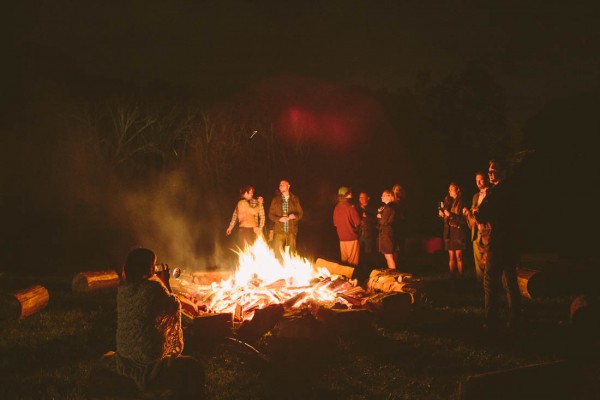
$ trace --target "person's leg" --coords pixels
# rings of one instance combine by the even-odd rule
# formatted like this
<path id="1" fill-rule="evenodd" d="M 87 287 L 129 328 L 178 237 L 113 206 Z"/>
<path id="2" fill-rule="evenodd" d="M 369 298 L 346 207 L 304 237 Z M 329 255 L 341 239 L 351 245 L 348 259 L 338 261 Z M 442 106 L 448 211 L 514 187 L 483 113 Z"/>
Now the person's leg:
<path id="1" fill-rule="evenodd" d="M 510 264 L 504 266 L 504 272 L 502 276 L 502 283 L 507 296 L 508 316 L 508 327 L 514 327 L 519 324 L 521 313 L 521 296 L 518 284 L 515 264 L 509 260 L 505 261 Z"/>
<path id="2" fill-rule="evenodd" d="M 498 324 L 498 292 L 501 282 L 502 270 L 496 258 L 496 254 L 492 252 L 487 252 L 487 261 L 484 274 L 484 300 L 485 324 L 489 327 L 496 327 Z"/>
<path id="3" fill-rule="evenodd" d="M 483 282 L 484 266 L 483 261 L 484 263 L 483 256 L 483 250 L 477 242 L 478 241 L 473 241 L 473 249 L 474 261 L 475 273 L 476 277 L 479 282 Z"/>
<path id="4" fill-rule="evenodd" d="M 360 248 L 358 243 L 358 239 L 353 241 L 348 241 L 346 246 L 347 254 L 347 260 L 348 264 L 354 267 L 357 267 L 359 263 Z"/>
<path id="5" fill-rule="evenodd" d="M 286 235 L 283 233 L 275 233 L 274 232 L 272 245 L 274 254 L 281 262 L 283 258 L 282 253 L 285 242 Z"/>
<path id="6" fill-rule="evenodd" d="M 389 253 L 391 254 L 384 254 L 384 256 L 386 260 L 388 269 L 396 269 L 396 265 L 394 260 L 394 256 L 393 253 Z"/>
<path id="7" fill-rule="evenodd" d="M 254 232 L 253 228 L 240 227 L 238 233 L 239 231 L 239 236 L 240 248 L 243 250 L 247 246 L 252 246 L 256 238 L 256 234 Z"/>
<path id="8" fill-rule="evenodd" d="M 286 245 L 289 246 L 289 250 L 290 254 L 296 254 L 297 249 L 296 248 L 296 234 L 292 233 L 288 233 L 286 236 Z"/>
<path id="9" fill-rule="evenodd" d="M 455 251 L 453 250 L 448 250 L 449 262 L 449 272 L 453 275 L 456 269 L 456 262 Z"/>
<path id="10" fill-rule="evenodd" d="M 455 253 L 456 259 L 457 273 L 462 276 L 463 274 L 463 265 L 462 254 L 462 250 L 456 250 Z"/>
<path id="11" fill-rule="evenodd" d="M 340 241 L 340 261 L 343 263 L 347 263 L 348 259 L 347 246 L 345 241 Z"/>

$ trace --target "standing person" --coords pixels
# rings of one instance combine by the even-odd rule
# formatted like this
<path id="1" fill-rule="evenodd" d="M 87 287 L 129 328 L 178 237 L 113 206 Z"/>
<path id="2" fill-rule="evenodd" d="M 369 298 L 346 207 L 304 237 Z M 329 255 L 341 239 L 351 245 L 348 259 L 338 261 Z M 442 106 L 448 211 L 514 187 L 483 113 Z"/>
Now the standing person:
<path id="1" fill-rule="evenodd" d="M 274 223 L 273 230 L 273 248 L 277 256 L 281 258 L 281 253 L 287 245 L 291 254 L 296 253 L 296 241 L 298 229 L 298 222 L 303 218 L 303 211 L 298 197 L 290 192 L 290 183 L 286 180 L 281 180 L 279 184 L 279 194 L 272 199 L 269 209 L 269 219 Z"/>
<path id="2" fill-rule="evenodd" d="M 475 179 L 478 191 L 473 195 L 471 209 L 464 208 L 462 213 L 466 216 L 468 225 L 471 230 L 471 240 L 473 243 L 473 250 L 475 273 L 476 277 L 479 282 L 483 282 L 484 270 L 486 259 L 486 253 L 488 248 L 489 234 L 489 226 L 478 224 L 473 215 L 478 209 L 486 195 L 489 185 L 486 176 L 483 172 L 476 172 Z"/>
<path id="3" fill-rule="evenodd" d="M 116 352 L 109 352 L 103 356 L 97 369 L 93 371 L 93 377 L 103 377 L 101 371 L 111 371 L 133 382 L 141 392 L 170 393 L 176 398 L 199 398 L 203 390 L 204 380 L 204 371 L 198 361 L 191 357 L 182 355 L 184 341 L 181 323 L 181 305 L 177 296 L 171 292 L 169 267 L 165 265 L 156 273 L 156 257 L 153 251 L 145 248 L 136 248 L 128 254 L 122 273 L 125 283 L 117 288 L 117 302 Z M 98 382 L 94 390 L 108 396 L 112 382 Z"/>
<path id="4" fill-rule="evenodd" d="M 237 223 L 239 222 L 238 232 L 240 249 L 247 245 L 252 245 L 258 236 L 262 234 L 265 223 L 265 214 L 263 202 L 263 197 L 254 198 L 254 188 L 250 185 L 243 185 L 240 190 L 241 199 L 238 202 L 234 210 L 229 226 L 225 232 L 229 236 Z"/>
<path id="5" fill-rule="evenodd" d="M 369 276 L 374 262 L 376 249 L 375 245 L 377 241 L 377 209 L 370 204 L 370 197 L 368 193 L 364 192 L 360 192 L 358 210 L 361 220 L 359 235 L 359 250 L 360 254 L 359 265 L 356 275 L 360 282 L 364 282 Z"/>
<path id="6" fill-rule="evenodd" d="M 394 259 L 397 265 L 401 262 L 405 255 L 406 241 L 406 194 L 403 187 L 397 183 L 392 187 L 393 199 L 393 205 L 395 209 L 395 216 L 393 225 L 394 235 Z"/>
<path id="7" fill-rule="evenodd" d="M 506 293 L 509 316 L 507 326 L 513 329 L 520 321 L 520 294 L 517 281 L 516 267 L 518 255 L 517 243 L 513 240 L 516 233 L 514 196 L 510 184 L 506 179 L 508 171 L 505 162 L 498 160 L 491 160 L 489 163 L 488 174 L 491 186 L 487 191 L 485 198 L 474 215 L 477 222 L 481 224 L 489 224 L 490 228 L 489 239 L 489 246 L 484 274 L 484 293 L 485 315 L 484 329 L 494 329 L 499 326 L 498 295 L 501 282 Z"/>
<path id="8" fill-rule="evenodd" d="M 461 190 L 457 184 L 453 182 L 449 186 L 448 193 L 441 204 L 438 214 L 444 221 L 444 228 L 443 235 L 445 247 L 449 255 L 449 270 L 452 276 L 456 275 L 463 276 L 463 267 L 462 252 L 466 246 L 466 229 L 467 227 L 465 218 L 463 214 L 464 204 L 462 199 Z"/>
<path id="9" fill-rule="evenodd" d="M 361 192 L 359 195 L 359 206 L 358 210 L 361 218 L 361 224 L 359 236 L 360 253 L 368 256 L 368 255 L 372 254 L 375 248 L 376 238 L 377 218 L 376 216 L 377 212 L 370 204 L 370 198 L 369 194 L 365 192 Z"/>
<path id="10" fill-rule="evenodd" d="M 383 191 L 381 198 L 383 205 L 379 208 L 377 213 L 379 234 L 378 233 L 379 250 L 384 256 L 389 270 L 396 270 L 396 264 L 394 258 L 394 237 L 393 226 L 395 215 L 395 207 L 391 203 L 393 200 L 393 195 L 392 191 L 387 189 Z"/>
<path id="11" fill-rule="evenodd" d="M 337 233 L 340 243 L 340 247 L 341 261 L 353 267 L 357 267 L 359 262 L 360 249 L 358 239 L 361 222 L 360 216 L 355 206 L 349 202 L 352 197 L 352 191 L 347 187 L 343 186 L 338 189 L 338 202 L 333 211 L 333 224 L 336 228 Z"/>

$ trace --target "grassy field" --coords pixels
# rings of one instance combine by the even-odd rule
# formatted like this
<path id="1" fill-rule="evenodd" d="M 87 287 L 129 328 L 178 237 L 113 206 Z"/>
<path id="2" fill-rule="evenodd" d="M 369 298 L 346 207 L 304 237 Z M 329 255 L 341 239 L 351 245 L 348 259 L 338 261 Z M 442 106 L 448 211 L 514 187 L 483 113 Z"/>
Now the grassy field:
<path id="1" fill-rule="evenodd" d="M 205 343 L 193 336 L 186 324 L 186 353 L 196 356 L 205 366 L 207 377 L 206 397 L 215 400 L 238 399 L 456 399 L 459 382 L 469 375 L 561 359 L 570 356 L 572 348 L 569 319 L 569 304 L 573 296 L 566 294 L 525 301 L 523 305 L 526 324 L 518 334 L 485 335 L 480 328 L 482 317 L 482 288 L 473 278 L 453 280 L 443 273 L 443 267 L 416 272 L 423 284 L 422 296 L 407 321 L 400 326 L 386 327 L 376 323 L 346 334 L 293 339 L 267 335 L 253 345 L 261 355 L 229 339 Z M 115 288 L 84 294 L 71 292 L 71 276 L 31 276 L 11 277 L 4 275 L 1 279 L 3 292 L 30 284 L 42 284 L 50 290 L 50 302 L 45 309 L 23 320 L 0 322 L 0 399 L 84 399 L 86 380 L 93 362 L 105 352 L 115 348 Z"/>

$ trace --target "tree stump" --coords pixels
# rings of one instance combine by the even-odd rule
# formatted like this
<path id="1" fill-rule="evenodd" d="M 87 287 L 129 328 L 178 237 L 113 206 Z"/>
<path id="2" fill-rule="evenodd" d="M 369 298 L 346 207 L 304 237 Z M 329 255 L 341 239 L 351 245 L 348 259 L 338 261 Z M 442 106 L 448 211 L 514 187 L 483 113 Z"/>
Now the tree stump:
<path id="1" fill-rule="evenodd" d="M 47 306 L 49 299 L 49 291 L 44 287 L 39 285 L 35 285 L 28 288 L 10 294 L 3 303 L 0 312 L 0 319 L 23 319 L 39 311 Z"/>
<path id="2" fill-rule="evenodd" d="M 72 282 L 72 290 L 75 292 L 87 292 L 112 287 L 117 287 L 120 283 L 120 279 L 117 273 L 113 270 L 108 270 L 104 271 L 94 271 L 82 272 L 75 275 Z"/>

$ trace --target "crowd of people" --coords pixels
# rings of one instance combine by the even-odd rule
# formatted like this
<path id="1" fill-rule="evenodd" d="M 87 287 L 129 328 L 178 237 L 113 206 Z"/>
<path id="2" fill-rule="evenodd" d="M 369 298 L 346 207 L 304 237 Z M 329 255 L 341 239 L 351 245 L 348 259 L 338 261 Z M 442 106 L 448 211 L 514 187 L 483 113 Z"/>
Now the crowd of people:
<path id="1" fill-rule="evenodd" d="M 108 371 L 128 380 L 140 390 L 171 391 L 182 398 L 201 394 L 204 380 L 204 372 L 197 360 L 182 354 L 184 344 L 181 323 L 181 302 L 172 292 L 169 283 L 170 275 L 168 267 L 158 268 L 154 251 L 139 247 L 130 252 L 122 270 L 123 284 L 119 287 L 117 297 L 117 319 L 116 350 L 105 354 L 100 362 L 101 370 Z M 509 312 L 507 326 L 512 328 L 518 325 L 520 316 L 520 295 L 517 283 L 516 264 L 517 251 L 514 239 L 513 195 L 507 179 L 507 165 L 499 160 L 491 160 L 486 174 L 482 172 L 475 173 L 475 181 L 478 191 L 474 194 L 469 208 L 463 199 L 461 187 L 453 181 L 448 185 L 448 193 L 439 204 L 438 215 L 443 221 L 443 243 L 448 255 L 450 275 L 457 276 L 464 275 L 463 254 L 469 237 L 472 243 L 476 278 L 484 284 L 484 330 L 496 330 L 500 325 L 498 296 L 502 284 L 506 293 Z M 339 237 L 340 261 L 351 266 L 360 274 L 361 260 L 369 260 L 377 252 L 382 255 L 388 270 L 393 271 L 402 260 L 405 249 L 406 223 L 406 195 L 401 185 L 397 184 L 390 189 L 382 190 L 380 205 L 373 205 L 367 192 L 359 192 L 357 205 L 353 201 L 352 188 L 341 186 L 338 190 L 338 201 L 333 210 L 333 224 Z M 300 199 L 290 191 L 291 186 L 289 180 L 282 179 L 266 213 L 264 207 L 264 198 L 254 198 L 254 188 L 249 185 L 243 186 L 226 233 L 230 236 L 237 224 L 240 247 L 252 244 L 267 228 L 269 241 L 277 257 L 282 257 L 284 250 L 295 254 L 298 223 L 304 215 Z"/>
<path id="2" fill-rule="evenodd" d="M 507 183 L 508 169 L 506 162 L 496 159 L 489 162 L 487 176 L 482 172 L 475 173 L 475 181 L 478 191 L 473 195 L 471 205 L 467 207 L 462 197 L 462 191 L 455 182 L 449 183 L 448 194 L 439 205 L 438 216 L 443 219 L 444 226 L 443 233 L 444 247 L 448 254 L 450 273 L 455 276 L 464 275 L 462 253 L 466 249 L 468 236 L 472 244 L 476 279 L 483 282 L 484 294 L 484 313 L 485 317 L 484 328 L 488 330 L 496 330 L 500 325 L 500 321 L 498 308 L 500 287 L 503 286 L 507 298 L 508 314 L 507 326 L 513 328 L 520 324 L 520 294 L 518 286 L 516 269 L 518 256 L 517 242 L 515 238 L 517 230 L 515 222 L 515 196 L 509 180 Z"/>
<path id="3" fill-rule="evenodd" d="M 357 205 L 353 200 L 353 192 L 351 188 L 342 185 L 338 190 L 338 201 L 333 211 L 333 223 L 339 239 L 340 253 L 340 261 L 355 268 L 374 260 L 373 254 L 376 250 L 383 255 L 388 269 L 396 269 L 404 251 L 406 209 L 405 202 L 405 192 L 400 184 L 396 184 L 391 189 L 382 191 L 380 208 L 371 203 L 371 196 L 366 192 L 360 192 Z M 264 201 L 262 197 L 254 198 L 254 188 L 247 184 L 240 189 L 240 198 L 234 210 L 226 233 L 229 237 L 237 224 L 238 228 L 237 244 L 240 249 L 250 245 L 264 232 L 263 227 L 267 227 L 268 237 L 276 256 L 280 258 L 284 251 L 296 253 L 296 239 L 298 231 L 298 222 L 303 218 L 303 211 L 299 197 L 290 192 L 291 186 L 289 180 L 281 180 L 277 191 L 272 199 L 267 214 L 264 210 Z"/>
<path id="4" fill-rule="evenodd" d="M 483 283 L 485 311 L 485 329 L 494 329 L 499 325 L 498 298 L 501 284 L 506 292 L 509 311 L 508 326 L 516 326 L 520 316 L 519 293 L 516 275 L 517 251 L 514 238 L 514 199 L 510 184 L 506 182 L 508 170 L 506 163 L 498 159 L 489 161 L 487 174 L 479 170 L 475 175 L 476 192 L 470 204 L 464 200 L 460 186 L 455 182 L 449 183 L 447 196 L 439 203 L 438 215 L 443 221 L 443 247 L 448 253 L 448 266 L 451 277 L 465 276 L 463 252 L 471 241 L 476 278 Z M 372 255 L 376 251 L 382 255 L 388 270 L 395 270 L 399 264 L 405 261 L 406 220 L 407 214 L 405 191 L 399 183 L 382 191 L 380 205 L 372 205 L 369 193 L 359 192 L 358 203 L 354 203 L 352 189 L 346 186 L 338 187 L 338 201 L 333 210 L 333 222 L 339 241 L 340 261 L 355 268 L 357 275 L 364 277 L 364 260 L 372 261 Z M 270 235 L 275 253 L 280 254 L 286 246 L 293 254 L 296 249 L 296 236 L 303 213 L 299 198 L 290 192 L 290 182 L 283 179 L 270 204 L 268 215 Z M 241 243 L 251 243 L 262 232 L 261 227 L 265 225 L 265 216 L 262 197 L 254 201 L 252 187 L 246 187 L 242 189 L 242 198 L 236 207 L 227 234 L 239 222 Z"/>

